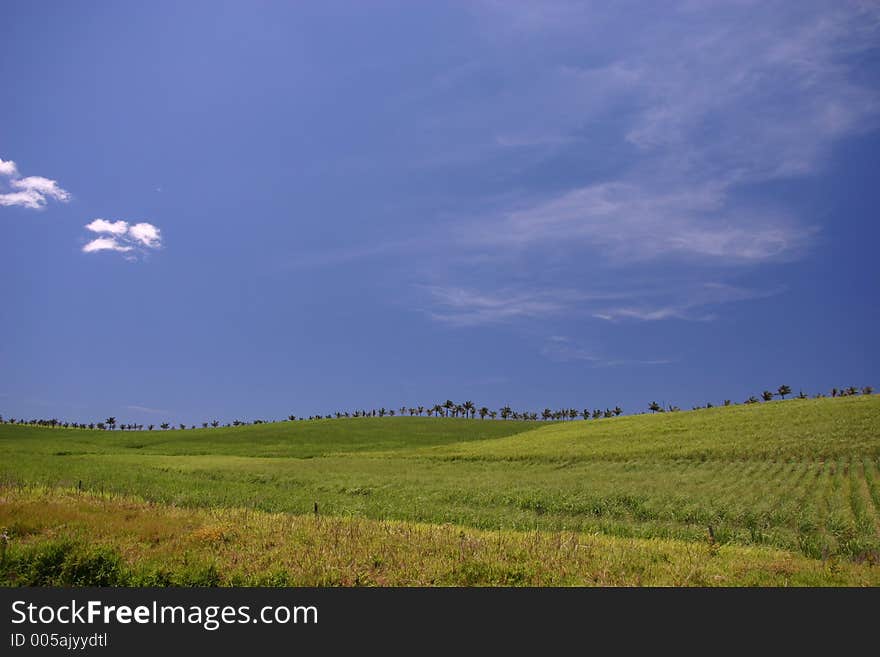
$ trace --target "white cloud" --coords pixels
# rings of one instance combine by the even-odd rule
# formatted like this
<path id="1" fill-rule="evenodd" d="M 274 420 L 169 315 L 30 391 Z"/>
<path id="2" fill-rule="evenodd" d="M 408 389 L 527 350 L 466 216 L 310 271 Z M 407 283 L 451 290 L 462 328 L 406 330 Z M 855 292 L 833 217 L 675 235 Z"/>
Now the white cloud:
<path id="1" fill-rule="evenodd" d="M 109 237 L 100 237 L 86 244 L 83 248 L 83 252 L 89 253 L 107 250 L 121 252 L 127 252 L 132 251 L 133 247 L 120 244 L 115 238 Z"/>
<path id="2" fill-rule="evenodd" d="M 31 176 L 23 178 L 11 180 L 11 185 L 16 188 L 25 191 L 34 192 L 46 197 L 53 198 L 60 201 L 67 201 L 70 197 L 69 193 L 59 187 L 56 181 L 39 176 Z"/>
<path id="3" fill-rule="evenodd" d="M 53 199 L 62 202 L 67 202 L 70 198 L 70 194 L 59 186 L 56 181 L 40 176 L 19 177 L 19 171 L 14 161 L 0 159 L 0 174 L 10 178 L 8 184 L 14 191 L 0 193 L 0 206 L 18 206 L 33 209 L 38 209 L 46 205 L 48 199 Z"/>
<path id="4" fill-rule="evenodd" d="M 88 230 L 99 233 L 108 233 L 116 235 L 123 235 L 129 230 L 127 222 L 121 220 L 113 222 L 98 218 L 97 218 L 85 226 Z"/>
<path id="5" fill-rule="evenodd" d="M 133 225 L 129 230 L 129 236 L 143 245 L 151 248 L 155 248 L 159 246 L 161 241 L 159 229 L 150 223 L 143 222 Z"/>
<path id="6" fill-rule="evenodd" d="M 137 260 L 135 254 L 144 254 L 146 249 L 157 249 L 161 247 L 161 239 L 160 230 L 154 225 L 146 222 L 142 222 L 131 225 L 125 220 L 109 221 L 99 218 L 84 226 L 88 231 L 110 235 L 113 237 L 100 237 L 87 243 L 83 248 L 83 252 L 90 253 L 101 251 L 113 251 L 132 254 L 126 259 Z"/>
<path id="7" fill-rule="evenodd" d="M 17 167 L 14 161 L 9 160 L 5 161 L 0 157 L 0 175 L 14 177 L 18 175 Z"/>
<path id="8" fill-rule="evenodd" d="M 45 198 L 37 192 L 33 191 L 22 191 L 20 192 L 13 192 L 0 194 L 0 206 L 19 206 L 34 209 L 38 209 L 45 204 Z"/>

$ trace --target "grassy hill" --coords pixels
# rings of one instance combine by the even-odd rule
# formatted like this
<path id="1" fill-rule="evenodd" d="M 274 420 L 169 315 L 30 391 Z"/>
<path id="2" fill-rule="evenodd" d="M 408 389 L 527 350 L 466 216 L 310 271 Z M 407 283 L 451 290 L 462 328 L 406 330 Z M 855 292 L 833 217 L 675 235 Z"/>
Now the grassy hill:
<path id="1" fill-rule="evenodd" d="M 6 482 L 0 524 L 12 528 L 18 556 L 46 541 L 82 539 L 90 524 L 84 519 L 64 521 L 70 536 L 61 536 L 50 522 L 27 527 L 35 508 L 28 494 L 47 500 L 54 494 L 34 485 L 67 490 L 56 494 L 66 500 L 81 481 L 80 504 L 98 504 L 110 516 L 121 511 L 112 505 L 151 503 L 158 518 L 188 512 L 209 526 L 218 513 L 237 518 L 248 509 L 277 514 L 309 514 L 317 501 L 322 517 L 382 535 L 389 527 L 457 526 L 462 536 L 479 537 L 509 532 L 511 547 L 539 530 L 539 544 L 560 536 L 602 536 L 643 566 L 641 580 L 620 565 L 618 583 L 678 583 L 675 577 L 643 570 L 661 542 L 669 555 L 706 554 L 707 546 L 760 568 L 758 554 L 799 564 L 791 572 L 814 573 L 805 580 L 786 575 L 783 582 L 798 583 L 828 575 L 827 583 L 841 583 L 825 571 L 846 564 L 856 583 L 879 582 L 874 563 L 880 560 L 880 397 L 874 395 L 835 399 L 793 400 L 692 411 L 551 424 L 431 418 L 368 418 L 279 423 L 223 429 L 131 433 L 0 426 L 0 480 Z M 590 583 L 586 571 L 556 580 L 539 567 L 524 583 Z M 478 562 L 516 564 L 504 550 Z M 442 567 L 434 581 L 452 583 L 458 578 Z M 475 577 L 474 583 L 507 581 L 501 576 Z M 755 582 L 729 573 L 722 583 Z M 311 572 L 300 572 L 299 582 L 315 581 Z M 324 540 L 316 527 L 307 542 Z M 529 564 L 543 561 L 536 547 Z M 102 542 L 122 547 L 104 532 Z M 373 581 L 383 583 L 381 572 L 372 572 Z M 351 572 L 337 581 L 354 582 Z M 711 525 L 715 546 L 707 539 Z M 234 564 L 219 564 L 232 573 Z"/>

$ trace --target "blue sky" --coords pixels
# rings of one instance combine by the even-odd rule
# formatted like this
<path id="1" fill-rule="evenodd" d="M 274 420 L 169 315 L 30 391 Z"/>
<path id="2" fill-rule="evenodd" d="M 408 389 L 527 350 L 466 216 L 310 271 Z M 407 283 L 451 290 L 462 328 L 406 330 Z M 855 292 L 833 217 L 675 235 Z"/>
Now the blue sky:
<path id="1" fill-rule="evenodd" d="M 880 5 L 869 2 L 689 2 L 541 3 L 34 2 L 6 4 L 0 12 L 0 410 L 4 415 L 150 422 L 249 419 L 456 400 L 524 408 L 622 406 L 626 412 L 642 411 L 651 400 L 687 406 L 754 394 L 785 383 L 812 393 L 832 386 L 878 384 L 880 197 Z"/>

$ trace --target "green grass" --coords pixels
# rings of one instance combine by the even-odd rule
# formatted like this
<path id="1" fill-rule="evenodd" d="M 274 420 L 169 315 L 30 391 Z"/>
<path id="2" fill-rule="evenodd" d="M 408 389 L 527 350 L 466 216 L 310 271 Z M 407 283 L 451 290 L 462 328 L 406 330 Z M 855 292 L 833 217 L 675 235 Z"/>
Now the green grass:
<path id="1" fill-rule="evenodd" d="M 239 509 L 182 509 L 117 496 L 82 493 L 75 490 L 0 487 L 0 522 L 11 528 L 13 542 L 0 559 L 0 584 L 8 586 L 221 586 L 225 585 L 272 586 L 444 586 L 576 585 L 761 586 L 880 586 L 880 570 L 832 558 L 821 561 L 773 549 L 658 539 L 627 539 L 571 532 L 480 531 L 460 526 L 270 514 Z"/>
<path id="2" fill-rule="evenodd" d="M 702 546 L 710 524 L 719 543 L 726 547 L 777 549 L 824 563 L 835 558 L 869 567 L 880 556 L 880 397 L 873 395 L 835 399 L 795 400 L 685 412 L 549 424 L 433 418 L 371 418 L 281 423 L 221 429 L 129 433 L 0 426 L 0 479 L 10 484 L 76 487 L 80 481 L 87 491 L 136 497 L 174 507 L 253 509 L 271 513 L 308 514 L 316 501 L 323 516 L 436 525 L 450 524 L 485 531 L 593 533 L 622 540 L 666 540 Z"/>

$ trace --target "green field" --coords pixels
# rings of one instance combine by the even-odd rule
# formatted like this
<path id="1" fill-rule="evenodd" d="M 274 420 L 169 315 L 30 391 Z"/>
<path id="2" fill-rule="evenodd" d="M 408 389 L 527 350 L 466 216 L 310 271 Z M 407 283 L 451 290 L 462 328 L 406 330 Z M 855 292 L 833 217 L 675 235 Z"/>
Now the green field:
<path id="1" fill-rule="evenodd" d="M 148 502 L 156 518 L 189 513 L 190 523 L 211 527 L 255 510 L 262 523 L 301 523 L 288 539 L 272 539 L 273 549 L 293 551 L 326 539 L 311 512 L 317 502 L 322 523 L 348 524 L 395 553 L 394 559 L 376 557 L 389 569 L 355 567 L 345 572 L 345 553 L 321 547 L 336 576 L 291 566 L 286 569 L 292 583 L 669 583 L 830 583 L 880 584 L 880 440 L 880 397 L 872 395 L 834 399 L 793 400 L 690 411 L 549 424 L 507 421 L 399 417 L 304 421 L 227 428 L 145 432 L 97 431 L 0 425 L 0 478 L 4 485 L 0 521 L 10 532 L 5 578 L 15 584 L 25 561 L 65 540 L 68 551 L 110 546 L 132 567 L 147 564 L 157 573 L 173 552 L 138 551 L 122 533 L 100 530 L 100 513 L 66 518 L 61 510 L 98 505 L 107 519 Z M 569 545 L 598 541 L 623 555 L 605 578 L 594 578 L 596 562 L 564 561 L 563 536 Z M 232 561 L 210 562 L 211 549 L 199 551 L 195 542 L 190 559 L 217 569 L 219 582 L 261 581 L 271 568 L 245 572 Z M 502 545 L 473 561 L 475 571 L 462 579 L 462 562 L 441 559 L 444 548 L 462 557 L 458 539 L 491 542 L 497 533 Z M 436 575 L 426 580 L 413 576 L 404 548 L 383 537 L 391 526 L 430 539 L 443 547 L 409 544 L 413 562 Z M 679 557 L 693 564 L 696 555 L 710 559 L 697 580 L 675 576 Z M 224 544 L 232 556 L 252 549 L 242 532 Z M 54 504 L 60 515 L 37 522 L 37 507 Z M 761 565 L 781 560 L 789 564 L 778 573 Z M 533 540 L 531 557 L 520 551 Z"/>

